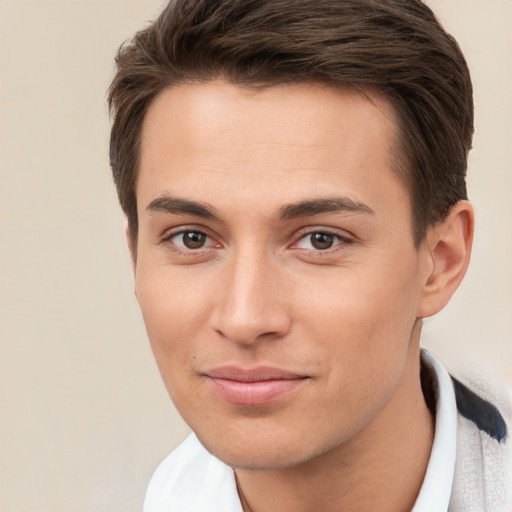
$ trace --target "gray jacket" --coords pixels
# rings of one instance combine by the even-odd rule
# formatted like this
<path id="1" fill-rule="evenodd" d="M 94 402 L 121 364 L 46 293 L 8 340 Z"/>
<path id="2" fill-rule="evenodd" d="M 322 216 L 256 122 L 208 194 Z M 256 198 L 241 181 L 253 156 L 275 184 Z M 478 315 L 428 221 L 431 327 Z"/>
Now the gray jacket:
<path id="1" fill-rule="evenodd" d="M 457 455 L 453 487 L 450 502 L 449 512 L 512 512 L 512 441 L 510 437 L 511 413 L 512 408 L 510 394 L 496 386 L 491 386 L 483 378 L 472 378 L 467 387 L 457 379 L 453 378 L 458 414 L 457 441 Z"/>

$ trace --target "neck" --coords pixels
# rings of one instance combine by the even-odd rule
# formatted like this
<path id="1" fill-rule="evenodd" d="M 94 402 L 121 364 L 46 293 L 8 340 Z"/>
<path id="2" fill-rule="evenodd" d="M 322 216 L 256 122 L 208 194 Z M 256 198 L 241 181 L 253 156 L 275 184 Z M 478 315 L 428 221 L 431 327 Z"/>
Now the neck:
<path id="1" fill-rule="evenodd" d="M 371 422 L 349 441 L 327 453 L 294 467 L 268 470 L 235 470 L 240 495 L 244 512 L 311 512 L 320 510 L 324 512 L 374 510 L 381 512 L 411 511 L 422 484 L 429 459 L 434 435 L 434 423 L 421 391 L 420 376 L 419 349 L 417 345 L 411 354 L 407 371 L 401 384 L 391 399 Z"/>

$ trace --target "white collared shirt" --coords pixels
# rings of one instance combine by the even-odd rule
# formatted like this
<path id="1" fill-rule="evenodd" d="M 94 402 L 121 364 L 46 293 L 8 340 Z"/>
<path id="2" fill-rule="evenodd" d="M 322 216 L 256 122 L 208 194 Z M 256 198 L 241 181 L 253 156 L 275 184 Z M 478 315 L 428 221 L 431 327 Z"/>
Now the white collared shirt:
<path id="1" fill-rule="evenodd" d="M 233 469 L 222 462 L 208 452 L 200 443 L 195 435 L 191 433 L 160 465 L 155 472 L 148 486 L 143 512 L 243 512 L 237 492 Z M 432 450 L 423 484 L 415 504 L 411 512 L 444 512 L 448 510 L 454 474 L 456 457 L 457 415 L 454 391 L 450 377 L 442 365 L 426 351 L 422 351 L 422 362 L 431 368 L 437 382 L 432 383 L 436 394 L 436 410 L 435 435 Z"/>
<path id="2" fill-rule="evenodd" d="M 431 368 L 437 381 L 433 383 L 436 399 L 435 434 L 431 454 L 422 486 L 414 506 L 411 512 L 444 512 L 448 510 L 455 470 L 457 438 L 457 410 L 454 391 L 451 379 L 445 368 L 430 353 L 422 350 L 422 362 Z"/>

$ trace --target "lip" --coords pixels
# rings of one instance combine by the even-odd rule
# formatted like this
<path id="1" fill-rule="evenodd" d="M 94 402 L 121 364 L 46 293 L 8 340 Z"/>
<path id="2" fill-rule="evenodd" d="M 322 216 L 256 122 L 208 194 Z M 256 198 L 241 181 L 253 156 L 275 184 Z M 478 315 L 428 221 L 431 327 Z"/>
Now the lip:
<path id="1" fill-rule="evenodd" d="M 303 384 L 310 377 L 290 372 L 282 369 L 270 367 L 259 367 L 246 369 L 232 366 L 226 366 L 213 369 L 204 373 L 210 382 L 215 392 L 232 404 L 243 406 L 256 406 L 269 404 L 278 400 Z"/>

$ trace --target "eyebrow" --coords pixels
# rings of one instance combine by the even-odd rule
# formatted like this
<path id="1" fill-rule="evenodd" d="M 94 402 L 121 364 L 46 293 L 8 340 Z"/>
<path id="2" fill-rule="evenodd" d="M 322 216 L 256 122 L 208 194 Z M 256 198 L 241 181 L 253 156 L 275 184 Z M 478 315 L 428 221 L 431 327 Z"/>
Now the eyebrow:
<path id="1" fill-rule="evenodd" d="M 357 213 L 374 214 L 373 210 L 365 204 L 346 197 L 336 197 L 332 198 L 324 198 L 302 201 L 285 205 L 280 208 L 278 212 L 278 218 L 281 220 L 287 220 L 327 213 L 346 212 Z M 161 212 L 179 215 L 191 215 L 217 221 L 222 222 L 222 215 L 211 205 L 165 195 L 157 198 L 150 202 L 146 208 L 146 210 L 154 212 Z"/>
<path id="2" fill-rule="evenodd" d="M 365 204 L 346 197 L 336 197 L 332 198 L 327 198 L 308 200 L 286 205 L 280 208 L 278 217 L 282 220 L 288 220 L 306 216 L 312 216 L 324 213 L 349 212 L 354 213 L 363 213 L 373 215 L 375 213 L 370 207 Z"/>
<path id="3" fill-rule="evenodd" d="M 222 217 L 214 207 L 206 203 L 200 203 L 193 201 L 167 196 L 161 196 L 150 202 L 146 208 L 146 210 L 154 212 L 161 212 L 180 215 L 191 215 L 211 220 L 222 221 Z"/>

